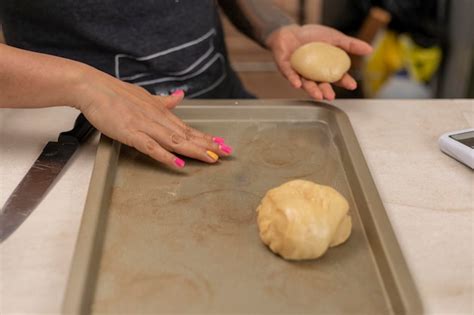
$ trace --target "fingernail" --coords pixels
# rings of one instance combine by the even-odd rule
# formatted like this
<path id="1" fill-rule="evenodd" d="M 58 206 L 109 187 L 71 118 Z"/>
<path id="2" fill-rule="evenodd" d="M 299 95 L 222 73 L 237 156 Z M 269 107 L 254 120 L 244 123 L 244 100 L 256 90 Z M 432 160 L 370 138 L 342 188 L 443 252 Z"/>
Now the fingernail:
<path id="1" fill-rule="evenodd" d="M 212 141 L 218 144 L 224 144 L 225 142 L 225 140 L 223 138 L 219 137 L 214 137 L 213 136 Z"/>
<path id="2" fill-rule="evenodd" d="M 219 156 L 215 153 L 211 151 L 207 150 L 206 153 L 206 154 L 214 160 L 218 160 Z"/>
<path id="3" fill-rule="evenodd" d="M 179 90 L 176 90 L 170 95 L 175 96 L 179 96 L 184 95 L 184 91 L 181 89 L 177 89 Z"/>
<path id="4" fill-rule="evenodd" d="M 176 158 L 174 162 L 177 167 L 182 168 L 185 166 L 185 161 L 179 158 Z"/>
<path id="5" fill-rule="evenodd" d="M 220 150 L 227 154 L 231 154 L 233 150 L 232 147 L 227 145 L 223 143 L 219 145 Z"/>

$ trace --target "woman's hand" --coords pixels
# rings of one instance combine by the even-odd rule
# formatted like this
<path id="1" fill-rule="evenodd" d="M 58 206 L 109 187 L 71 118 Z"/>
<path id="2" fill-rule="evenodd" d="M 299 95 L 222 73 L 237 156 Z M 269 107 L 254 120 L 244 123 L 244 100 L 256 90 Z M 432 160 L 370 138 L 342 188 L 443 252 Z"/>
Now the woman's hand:
<path id="1" fill-rule="evenodd" d="M 215 163 L 219 157 L 231 154 L 232 149 L 224 143 L 223 139 L 205 134 L 188 126 L 170 111 L 182 100 L 184 95 L 183 91 L 177 91 L 170 96 L 156 96 L 152 95 L 142 88 L 119 80 L 88 66 L 84 66 L 80 81 L 74 87 L 70 102 L 77 104 L 77 108 L 81 110 L 90 123 L 106 135 L 125 144 L 133 147 L 152 158 L 172 167 L 179 168 L 184 167 L 184 161 L 172 153 L 176 153 L 209 163 Z"/>
<path id="2" fill-rule="evenodd" d="M 208 135 L 189 127 L 170 111 L 183 99 L 183 91 L 178 91 L 169 97 L 153 96 L 142 88 L 119 80 L 85 64 L 59 57 L 24 50 L 0 44 L 0 107 L 21 108 L 36 108 L 58 106 L 73 106 L 81 110 L 92 125 L 109 137 L 131 146 L 157 160 L 172 167 L 184 168 L 184 161 L 174 155 L 176 153 L 209 163 L 217 162 L 219 156 L 230 155 L 232 150 L 221 138 Z"/>
<path id="3" fill-rule="evenodd" d="M 348 53 L 358 55 L 366 55 L 371 53 L 372 49 L 370 45 L 362 41 L 344 34 L 334 29 L 325 26 L 308 24 L 303 26 L 293 25 L 284 26 L 278 29 L 269 35 L 266 41 L 267 46 L 271 49 L 275 61 L 281 73 L 289 80 L 293 87 L 298 88 L 302 88 L 312 97 L 319 100 L 325 99 L 332 100 L 336 97 L 331 85 L 328 83 L 320 83 L 305 79 L 296 73 L 292 68 L 290 64 L 290 57 L 295 50 L 306 43 L 317 41 L 324 42 L 338 47 L 344 50 Z M 346 73 L 341 80 L 334 84 L 350 90 L 354 90 L 357 86 L 356 82 L 350 75 Z"/>

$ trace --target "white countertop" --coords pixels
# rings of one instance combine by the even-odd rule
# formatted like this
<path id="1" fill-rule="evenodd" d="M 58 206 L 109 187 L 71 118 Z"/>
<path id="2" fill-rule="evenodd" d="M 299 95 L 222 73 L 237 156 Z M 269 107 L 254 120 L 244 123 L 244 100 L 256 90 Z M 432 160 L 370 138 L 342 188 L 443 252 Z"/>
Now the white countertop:
<path id="1" fill-rule="evenodd" d="M 474 100 L 465 100 L 416 100 L 394 101 L 342 100 L 334 103 L 348 114 L 416 284 L 419 290 L 427 313 L 438 314 L 473 314 L 474 278 L 473 272 L 474 250 L 474 171 L 438 151 L 437 139 L 444 132 L 474 127 Z M 0 314 L 27 313 L 59 313 L 76 240 L 95 155 L 97 137 L 83 147 L 40 205 L 15 233 L 0 246 Z M 24 110 L 0 109 L 0 205 L 2 205 L 37 157 L 46 143 L 56 138 L 59 132 L 69 129 L 77 114 L 75 110 L 67 108 L 52 108 L 48 109 Z"/>

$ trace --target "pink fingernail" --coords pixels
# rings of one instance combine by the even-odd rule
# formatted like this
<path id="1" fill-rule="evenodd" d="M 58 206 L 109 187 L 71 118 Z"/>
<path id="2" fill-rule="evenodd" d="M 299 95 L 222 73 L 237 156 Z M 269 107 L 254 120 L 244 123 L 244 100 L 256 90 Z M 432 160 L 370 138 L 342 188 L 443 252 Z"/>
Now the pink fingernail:
<path id="1" fill-rule="evenodd" d="M 218 144 L 224 144 L 225 142 L 225 140 L 223 138 L 219 137 L 214 137 L 213 136 L 212 141 Z"/>
<path id="2" fill-rule="evenodd" d="M 223 143 L 219 145 L 220 150 L 227 154 L 231 154 L 233 150 L 232 147 L 229 146 Z"/>
<path id="3" fill-rule="evenodd" d="M 185 165 L 185 161 L 179 158 L 176 158 L 174 162 L 176 166 L 180 167 L 178 168 L 183 168 Z"/>
<path id="4" fill-rule="evenodd" d="M 184 91 L 181 89 L 177 89 L 179 90 L 176 90 L 170 95 L 175 96 L 179 96 L 184 95 Z"/>

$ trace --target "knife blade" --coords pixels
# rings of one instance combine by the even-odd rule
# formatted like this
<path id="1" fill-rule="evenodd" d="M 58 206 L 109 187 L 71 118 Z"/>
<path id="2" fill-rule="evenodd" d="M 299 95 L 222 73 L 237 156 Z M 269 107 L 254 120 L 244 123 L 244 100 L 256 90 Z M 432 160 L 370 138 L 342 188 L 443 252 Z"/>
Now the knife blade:
<path id="1" fill-rule="evenodd" d="M 56 179 L 79 146 L 87 140 L 95 130 L 95 129 L 87 120 L 82 113 L 76 119 L 73 128 L 69 131 L 60 133 L 57 142 L 48 142 L 35 162 L 7 200 L 0 212 L 0 243 L 6 240 L 28 217 L 42 200 L 54 183 Z"/>

